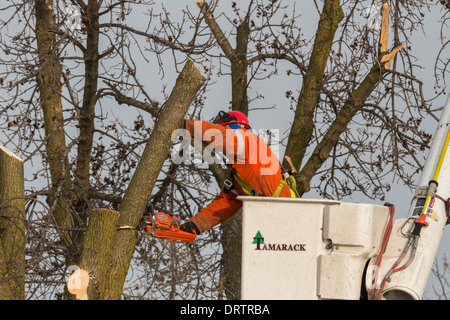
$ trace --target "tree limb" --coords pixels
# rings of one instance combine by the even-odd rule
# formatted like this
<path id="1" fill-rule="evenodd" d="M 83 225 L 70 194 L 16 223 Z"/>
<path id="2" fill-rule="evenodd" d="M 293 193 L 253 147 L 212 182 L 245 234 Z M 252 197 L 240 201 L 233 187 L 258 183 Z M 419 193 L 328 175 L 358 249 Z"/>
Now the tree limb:
<path id="1" fill-rule="evenodd" d="M 325 0 L 319 22 L 308 67 L 304 76 L 291 130 L 286 148 L 285 155 L 290 157 L 296 169 L 300 168 L 307 147 L 314 129 L 313 115 L 315 110 L 318 98 L 323 86 L 323 81 L 325 69 L 333 42 L 335 33 L 341 20 L 344 16 L 343 11 L 338 0 Z M 286 166 L 289 164 L 284 160 L 282 165 Z"/>
<path id="2" fill-rule="evenodd" d="M 235 53 L 232 47 L 227 38 L 216 21 L 211 11 L 210 10 L 209 6 L 205 1 L 201 0 L 194 0 L 202 12 L 206 22 L 214 35 L 219 45 L 222 49 L 224 53 L 230 60 L 233 59 Z"/>
<path id="3" fill-rule="evenodd" d="M 116 100 L 119 104 L 125 104 L 136 107 L 137 108 L 147 112 L 151 114 L 152 116 L 156 117 L 158 114 L 160 110 L 159 108 L 155 106 L 145 102 L 140 101 L 136 99 L 126 96 L 123 94 L 109 82 L 108 81 L 104 81 L 105 84 L 114 92 L 114 96 Z"/>
<path id="4" fill-rule="evenodd" d="M 35 30 L 36 36 L 36 41 L 39 54 L 39 61 L 41 66 L 36 76 L 40 95 L 40 103 L 43 113 L 46 138 L 46 147 L 53 190 L 61 189 L 72 190 L 67 155 L 66 150 L 65 132 L 63 124 L 63 116 L 61 98 L 61 65 L 54 51 L 56 44 L 55 34 L 49 31 L 55 30 L 55 23 L 53 14 L 52 1 L 48 0 L 35 0 L 35 6 L 36 26 Z M 50 202 L 53 208 L 52 213 L 58 226 L 63 228 L 58 230 L 70 229 L 72 226 L 69 210 L 70 202 L 70 197 L 57 195 L 50 197 Z M 61 231 L 60 235 L 62 243 L 69 249 L 72 245 L 72 240 L 69 232 Z"/>
<path id="5" fill-rule="evenodd" d="M 389 22 L 389 7 L 386 3 L 383 7 L 383 20 L 380 41 L 380 61 L 376 61 L 369 72 L 361 83 L 357 88 L 349 97 L 337 115 L 336 118 L 322 139 L 315 148 L 311 156 L 300 172 L 297 177 L 297 189 L 301 195 L 309 190 L 310 182 L 317 171 L 329 157 L 332 150 L 336 145 L 340 136 L 347 128 L 350 122 L 359 110 L 363 108 L 365 102 L 377 84 L 381 81 L 383 77 L 388 71 L 389 66 L 396 53 L 403 48 L 404 43 L 394 49 L 389 53 L 383 51 L 387 46 L 386 28 L 388 28 Z"/>
<path id="6" fill-rule="evenodd" d="M 198 91 L 205 81 L 203 74 L 192 61 L 188 60 L 177 80 L 174 89 L 159 114 L 158 119 L 148 141 L 141 158 L 119 208 L 120 216 L 119 225 L 136 227 L 141 219 L 160 171 L 172 145 L 171 138 L 174 130 L 182 127 L 183 118 L 188 110 Z M 111 255 L 111 267 L 107 276 L 107 290 L 102 295 L 102 299 L 112 299 L 116 300 L 120 298 L 127 273 L 136 244 L 136 238 L 135 231 L 131 229 L 124 229 L 117 232 Z"/>

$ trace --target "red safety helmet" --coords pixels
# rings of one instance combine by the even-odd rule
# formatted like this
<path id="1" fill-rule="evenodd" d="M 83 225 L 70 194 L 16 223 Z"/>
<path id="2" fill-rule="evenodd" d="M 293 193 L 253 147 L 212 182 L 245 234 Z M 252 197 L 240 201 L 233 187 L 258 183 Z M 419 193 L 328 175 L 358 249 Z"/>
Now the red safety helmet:
<path id="1" fill-rule="evenodd" d="M 228 125 L 234 123 L 245 125 L 249 130 L 251 127 L 247 118 L 244 113 L 243 113 L 239 111 L 232 111 L 228 112 L 220 111 L 216 117 L 214 118 L 213 123 L 223 125 Z"/>

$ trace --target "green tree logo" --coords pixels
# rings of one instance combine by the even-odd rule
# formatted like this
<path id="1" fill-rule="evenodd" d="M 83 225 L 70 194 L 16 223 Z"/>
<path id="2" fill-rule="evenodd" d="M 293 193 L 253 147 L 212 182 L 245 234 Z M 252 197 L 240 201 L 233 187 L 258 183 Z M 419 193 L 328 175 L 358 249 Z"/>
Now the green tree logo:
<path id="1" fill-rule="evenodd" d="M 256 250 L 260 250 L 260 245 L 263 244 L 264 244 L 264 239 L 261 234 L 259 230 L 254 238 L 253 238 L 254 240 L 252 244 L 256 244 L 257 246 L 256 245 Z"/>

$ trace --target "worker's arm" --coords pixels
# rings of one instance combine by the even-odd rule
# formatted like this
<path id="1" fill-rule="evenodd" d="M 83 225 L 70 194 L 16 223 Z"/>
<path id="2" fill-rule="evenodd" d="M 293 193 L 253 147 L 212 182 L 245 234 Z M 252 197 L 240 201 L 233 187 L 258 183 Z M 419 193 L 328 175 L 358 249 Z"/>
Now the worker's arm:
<path id="1" fill-rule="evenodd" d="M 245 150 L 244 141 L 242 134 L 240 140 L 236 134 L 235 130 L 228 129 L 224 126 L 203 121 L 185 119 L 185 128 L 194 139 L 202 141 L 206 145 L 218 152 L 223 153 L 232 158 L 239 152 L 239 149 Z"/>
<path id="2" fill-rule="evenodd" d="M 242 201 L 237 199 L 237 195 L 233 192 L 226 193 L 222 190 L 218 196 L 206 207 L 199 211 L 195 216 L 190 219 L 197 227 L 201 233 L 210 229 L 227 219 L 234 215 L 242 206 Z"/>

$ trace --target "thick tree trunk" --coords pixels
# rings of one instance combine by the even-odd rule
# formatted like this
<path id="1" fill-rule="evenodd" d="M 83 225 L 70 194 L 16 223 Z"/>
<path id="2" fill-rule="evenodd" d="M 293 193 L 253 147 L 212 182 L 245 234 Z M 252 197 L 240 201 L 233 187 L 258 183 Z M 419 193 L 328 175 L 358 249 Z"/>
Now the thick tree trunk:
<path id="1" fill-rule="evenodd" d="M 241 292 L 241 287 L 242 245 L 242 210 L 239 210 L 233 217 L 223 222 L 221 227 L 222 231 L 221 242 L 223 249 L 221 260 L 221 268 L 219 284 L 219 299 L 221 300 L 226 297 L 227 300 L 240 300 Z M 225 292 L 225 297 L 223 295 Z"/>
<path id="2" fill-rule="evenodd" d="M 89 215 L 89 222 L 87 231 L 84 240 L 84 244 L 79 263 L 80 268 L 87 271 L 89 275 L 89 285 L 87 289 L 87 296 L 89 300 L 96 300 L 100 298 L 105 288 L 105 279 L 110 265 L 111 253 L 115 235 L 116 235 L 119 218 L 119 212 L 108 209 L 94 209 Z"/>
<path id="3" fill-rule="evenodd" d="M 126 191 L 119 210 L 120 214 L 119 227 L 129 227 L 119 229 L 116 235 L 111 256 L 111 266 L 107 276 L 106 291 L 102 294 L 101 299 L 112 299 L 116 300 L 120 298 L 125 280 L 136 244 L 136 236 L 134 228 L 138 225 L 150 197 L 157 178 L 171 148 L 171 137 L 174 130 L 181 127 L 183 123 L 183 119 L 198 91 L 204 83 L 205 79 L 201 72 L 192 61 L 188 60 L 177 80 L 173 91 L 158 115 L 158 119 L 149 139 L 129 186 Z"/>
<path id="4" fill-rule="evenodd" d="M 53 210 L 51 213 L 55 218 L 60 234 L 61 241 L 68 249 L 73 250 L 71 233 L 65 230 L 72 228 L 69 209 L 70 200 L 67 196 L 71 191 L 71 185 L 66 147 L 65 135 L 61 99 L 61 67 L 57 51 L 55 33 L 56 30 L 53 13 L 52 0 L 35 0 L 36 34 L 36 38 L 40 64 L 37 76 L 41 107 L 43 112 L 46 138 L 46 148 L 52 184 L 51 188 L 54 193 L 49 200 L 50 205 Z"/>
<path id="5" fill-rule="evenodd" d="M 285 155 L 290 157 L 296 170 L 299 171 L 304 156 L 312 135 L 314 128 L 314 114 L 319 95 L 322 89 L 325 69 L 329 58 L 329 54 L 334 40 L 335 33 L 341 20 L 345 17 L 340 4 L 340 0 L 325 0 L 317 29 L 313 48 L 307 70 L 303 78 L 303 82 L 296 109 L 294 119 L 286 148 Z M 283 166 L 289 167 L 285 160 Z"/>
<path id="6" fill-rule="evenodd" d="M 25 300 L 25 231 L 26 225 L 24 187 L 24 173 L 23 160 L 12 153 L 4 147 L 0 145 L 0 300 Z"/>

